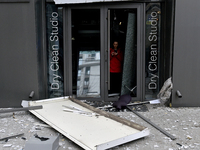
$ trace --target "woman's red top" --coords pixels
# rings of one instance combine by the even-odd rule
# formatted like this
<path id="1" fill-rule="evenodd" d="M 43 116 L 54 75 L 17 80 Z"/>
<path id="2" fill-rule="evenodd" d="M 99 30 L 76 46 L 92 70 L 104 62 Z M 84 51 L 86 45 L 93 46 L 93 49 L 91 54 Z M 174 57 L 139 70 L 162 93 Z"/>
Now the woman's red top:
<path id="1" fill-rule="evenodd" d="M 123 62 L 122 64 L 123 60 L 123 54 L 121 50 L 120 51 L 120 47 L 117 51 L 118 54 L 117 55 L 113 55 L 112 57 L 111 53 L 115 51 L 114 50 L 113 48 L 110 48 L 110 72 L 114 73 L 118 73 L 122 72 L 122 68 Z"/>

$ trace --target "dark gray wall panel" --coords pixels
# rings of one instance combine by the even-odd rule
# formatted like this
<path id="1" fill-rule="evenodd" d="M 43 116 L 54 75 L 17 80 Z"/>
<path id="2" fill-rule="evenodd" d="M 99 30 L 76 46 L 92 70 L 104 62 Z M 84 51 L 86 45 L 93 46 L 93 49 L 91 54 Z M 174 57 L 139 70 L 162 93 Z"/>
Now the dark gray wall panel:
<path id="1" fill-rule="evenodd" d="M 29 95 L 31 91 L 35 92 L 34 98 L 38 98 L 38 88 L 37 65 L 37 56 L 35 36 L 35 19 L 34 4 L 33 0 L 29 3 L 0 3 L 0 21 L 1 19 L 0 28 L 1 37 L 0 40 L 0 49 L 1 53 L 0 58 L 0 66 L 1 70 L 0 81 L 0 107 L 13 107 L 20 106 L 22 99 L 29 99 Z"/>
<path id="2" fill-rule="evenodd" d="M 175 19 L 175 25 L 174 44 L 174 48 L 173 71 L 173 82 L 174 86 L 172 96 L 172 106 L 200 106 L 200 100 L 199 96 L 200 92 L 200 39 L 200 16 L 199 18 L 200 10 L 200 0 L 176 0 Z M 183 98 L 178 98 L 176 94 L 177 89 L 181 92 Z"/>

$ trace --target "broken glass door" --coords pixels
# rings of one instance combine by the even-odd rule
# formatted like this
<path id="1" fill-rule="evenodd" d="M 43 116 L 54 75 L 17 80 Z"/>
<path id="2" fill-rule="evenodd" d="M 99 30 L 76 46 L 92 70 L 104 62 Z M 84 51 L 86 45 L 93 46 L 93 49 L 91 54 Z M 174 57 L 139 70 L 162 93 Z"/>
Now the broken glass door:
<path id="1" fill-rule="evenodd" d="M 108 90 L 109 95 L 107 96 L 131 94 L 132 98 L 137 96 L 136 92 L 137 84 L 137 9 L 111 9 L 109 10 L 108 11 L 108 43 L 110 51 L 108 53 L 110 54 L 108 60 L 109 58 L 108 67 Z M 118 44 L 117 49 L 113 44 Z M 123 57 L 122 59 L 120 58 Z"/>
<path id="2" fill-rule="evenodd" d="M 100 42 L 100 9 L 72 9 L 71 14 L 72 12 L 72 25 L 71 23 L 72 31 L 72 64 L 73 94 L 77 97 L 100 97 Z"/>

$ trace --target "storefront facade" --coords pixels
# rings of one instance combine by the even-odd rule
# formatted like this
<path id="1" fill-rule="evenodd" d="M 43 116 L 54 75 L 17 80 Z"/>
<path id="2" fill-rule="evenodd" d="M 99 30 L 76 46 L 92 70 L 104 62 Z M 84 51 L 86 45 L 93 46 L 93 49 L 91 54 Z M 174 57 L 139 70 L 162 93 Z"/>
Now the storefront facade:
<path id="1" fill-rule="evenodd" d="M 171 76 L 172 50 L 171 46 L 172 36 L 171 32 L 166 32 L 171 30 L 172 20 L 172 12 L 169 8 L 174 2 L 161 0 L 152 1 L 150 0 L 140 0 L 108 2 L 83 2 L 72 4 L 68 1 L 56 1 L 46 0 L 48 1 L 35 0 L 19 1 L 15 0 L 11 2 L 2 1 L 0 5 L 12 9 L 13 6 L 22 7 L 22 12 L 17 11 L 24 26 L 20 25 L 17 29 L 24 33 L 20 36 L 25 41 L 22 47 L 22 52 L 11 50 L 14 54 L 22 58 L 15 62 L 11 60 L 12 65 L 18 63 L 18 67 L 25 66 L 24 69 L 20 69 L 21 74 L 16 71 L 20 70 L 13 67 L 14 74 L 10 75 L 10 80 L 7 80 L 6 75 L 12 72 L 4 65 L 5 73 L 3 84 L 4 88 L 2 94 L 4 99 L 10 99 L 1 103 L 2 107 L 7 106 L 19 106 L 22 99 L 28 99 L 32 100 L 37 99 L 50 98 L 71 95 L 79 99 L 83 99 L 95 101 L 116 101 L 118 93 L 109 92 L 112 86 L 110 74 L 110 50 L 115 40 L 119 43 L 123 56 L 121 79 L 119 80 L 120 88 L 119 95 L 131 94 L 132 100 L 141 101 L 149 100 L 157 98 L 157 95 L 165 80 Z M 29 16 L 21 16 L 29 8 Z M 11 87 L 14 95 L 8 95 L 9 87 Z M 32 19 L 31 28 L 29 22 L 24 22 L 25 19 L 30 20 Z M 7 13 L 10 18 L 13 13 Z M 10 34 L 7 29 L 6 34 Z M 13 37 L 18 37 L 15 33 Z M 9 52 L 4 52 L 6 56 Z M 4 58 L 3 62 L 8 61 Z M 14 80 L 11 75 L 16 77 Z M 31 91 L 34 94 L 30 96 Z M 5 48 L 9 48 L 6 44 Z M 23 53 L 27 50 L 27 54 Z"/>
<path id="2" fill-rule="evenodd" d="M 46 68 L 48 76 L 47 81 L 48 85 L 47 92 L 48 97 L 53 97 L 67 95 L 73 95 L 78 98 L 83 99 L 85 98 L 93 100 L 112 100 L 116 99 L 109 95 L 110 80 L 109 73 L 110 75 L 109 64 L 110 58 L 109 51 L 112 46 L 113 41 L 117 40 L 124 54 L 121 93 L 124 94 L 130 94 L 128 88 L 131 89 L 135 88 L 132 94 L 133 99 L 137 100 L 146 99 L 151 99 L 156 98 L 157 95 L 162 82 L 160 76 L 163 67 L 161 63 L 164 51 L 161 43 L 161 39 L 164 35 L 162 31 L 162 2 L 152 3 L 137 3 L 131 2 L 109 3 L 90 3 L 79 5 L 56 5 L 50 2 L 45 4 L 46 16 L 46 23 L 47 61 Z"/>

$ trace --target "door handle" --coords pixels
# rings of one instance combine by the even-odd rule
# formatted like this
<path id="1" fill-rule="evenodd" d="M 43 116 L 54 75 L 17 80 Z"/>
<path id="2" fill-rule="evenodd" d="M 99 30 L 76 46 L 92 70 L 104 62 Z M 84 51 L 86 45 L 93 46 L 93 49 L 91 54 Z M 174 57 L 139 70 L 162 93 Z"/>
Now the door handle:
<path id="1" fill-rule="evenodd" d="M 178 89 L 176 92 L 176 95 L 179 97 L 177 98 L 182 98 L 182 95 Z"/>

